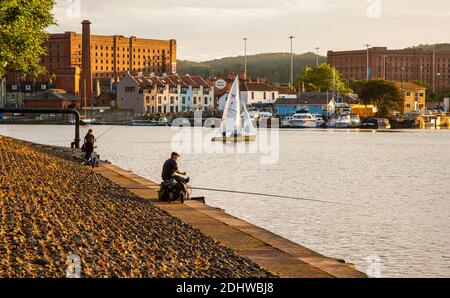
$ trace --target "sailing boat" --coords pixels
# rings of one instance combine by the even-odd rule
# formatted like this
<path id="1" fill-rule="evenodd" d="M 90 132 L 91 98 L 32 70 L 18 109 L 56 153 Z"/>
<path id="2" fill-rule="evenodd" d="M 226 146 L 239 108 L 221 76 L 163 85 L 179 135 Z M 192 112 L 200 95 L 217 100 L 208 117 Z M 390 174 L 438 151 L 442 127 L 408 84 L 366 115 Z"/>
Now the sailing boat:
<path id="1" fill-rule="evenodd" d="M 228 95 L 223 114 L 219 135 L 213 138 L 212 141 L 223 141 L 221 142 L 231 141 L 236 142 L 243 141 L 247 142 L 256 140 L 256 133 L 252 122 L 245 104 L 242 103 L 240 99 L 239 79 L 237 76 Z"/>

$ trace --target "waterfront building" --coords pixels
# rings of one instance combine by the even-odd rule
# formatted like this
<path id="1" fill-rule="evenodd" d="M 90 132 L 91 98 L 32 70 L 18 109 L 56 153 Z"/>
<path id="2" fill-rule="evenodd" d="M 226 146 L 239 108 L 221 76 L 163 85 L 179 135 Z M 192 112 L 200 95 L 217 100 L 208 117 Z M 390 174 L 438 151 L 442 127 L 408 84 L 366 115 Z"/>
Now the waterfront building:
<path id="1" fill-rule="evenodd" d="M 264 80 L 260 80 L 258 77 L 257 81 L 247 81 L 241 80 L 240 85 L 240 94 L 241 100 L 244 104 L 256 106 L 268 105 L 272 105 L 279 97 L 279 90 L 275 87 L 272 86 Z M 229 91 L 228 93 L 228 89 L 226 92 L 222 92 L 222 94 L 217 100 L 218 111 L 223 111 Z"/>
<path id="2" fill-rule="evenodd" d="M 429 51 L 418 49 L 390 50 L 385 47 L 373 47 L 366 50 L 338 51 L 328 51 L 327 63 L 333 66 L 342 74 L 345 79 L 353 79 L 362 80 L 367 78 L 367 72 L 370 78 L 383 78 L 387 80 L 408 82 L 419 81 L 430 85 L 433 89 L 429 92 L 444 90 L 446 88 L 450 88 L 450 52 L 436 51 Z"/>
<path id="3" fill-rule="evenodd" d="M 244 82 L 240 85 L 241 89 L 240 92 L 241 100 L 248 105 L 261 104 L 273 104 L 278 97 L 279 93 L 278 89 L 272 86 L 266 82 L 257 80 L 256 82 Z"/>
<path id="4" fill-rule="evenodd" d="M 281 117 L 294 114 L 297 110 L 305 110 L 313 114 L 324 115 L 330 115 L 335 113 L 336 109 L 336 103 L 331 96 L 331 95 L 326 92 L 309 92 L 305 93 L 301 93 L 296 96 L 296 98 L 281 98 L 277 99 L 273 105 L 274 109 L 276 115 Z"/>
<path id="5" fill-rule="evenodd" d="M 183 75 L 185 76 L 173 75 L 160 77 L 152 75 L 148 77 L 141 74 L 134 76 L 128 73 L 117 85 L 117 107 L 120 109 L 128 109 L 133 110 L 136 115 L 140 115 L 158 113 L 173 113 L 197 111 L 210 111 L 214 110 L 214 87 L 209 85 L 205 80 L 198 76 Z"/>
<path id="6" fill-rule="evenodd" d="M 5 106 L 10 107 L 22 107 L 24 104 L 24 100 L 25 100 L 31 97 L 36 93 L 45 91 L 55 87 L 55 85 L 51 82 L 22 81 L 21 81 L 13 83 L 7 83 L 6 85 L 5 102 Z"/>
<path id="7" fill-rule="evenodd" d="M 422 113 L 426 110 L 426 88 L 413 83 L 407 82 L 395 82 L 401 89 L 404 95 L 404 104 L 402 112 L 406 114 L 411 113 L 415 113 L 419 112 Z"/>
<path id="8" fill-rule="evenodd" d="M 278 91 L 278 98 L 295 98 L 297 97 L 297 93 L 290 87 L 286 86 L 281 86 L 279 87 L 275 87 Z"/>
<path id="9" fill-rule="evenodd" d="M 80 99 L 73 95 L 69 94 L 63 90 L 57 89 L 52 89 L 37 93 L 30 97 L 24 99 L 24 108 L 45 108 L 68 109 L 80 109 Z"/>
<path id="10" fill-rule="evenodd" d="M 147 75 L 153 73 L 160 76 L 164 74 L 176 74 L 177 45 L 175 39 L 165 40 L 146 39 L 134 37 L 127 37 L 119 35 L 110 36 L 90 35 L 90 21 L 82 21 L 83 34 L 72 32 L 67 32 L 59 34 L 50 34 L 48 40 L 45 45 L 47 49 L 47 54 L 41 58 L 41 63 L 48 71 L 47 75 L 37 78 L 23 78 L 20 73 L 12 72 L 7 73 L 7 90 L 12 86 L 23 85 L 28 82 L 35 81 L 44 84 L 49 84 L 53 81 L 56 88 L 65 90 L 70 94 L 84 98 L 83 93 L 85 89 L 89 107 L 96 94 L 95 91 L 96 81 L 108 79 L 117 82 L 129 72 L 135 74 L 141 72 Z M 83 82 L 86 82 L 86 88 L 83 87 Z M 9 99 L 12 94 L 7 94 Z"/>

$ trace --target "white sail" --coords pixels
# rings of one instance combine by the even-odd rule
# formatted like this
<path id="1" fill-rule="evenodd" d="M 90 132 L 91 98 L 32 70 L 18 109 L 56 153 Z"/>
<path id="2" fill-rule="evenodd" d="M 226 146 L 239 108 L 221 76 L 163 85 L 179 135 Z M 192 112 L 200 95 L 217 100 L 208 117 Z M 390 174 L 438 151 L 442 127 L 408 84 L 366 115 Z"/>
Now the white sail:
<path id="1" fill-rule="evenodd" d="M 237 76 L 232 86 L 228 95 L 226 103 L 224 109 L 221 126 L 221 132 L 240 132 L 242 128 L 241 113 L 241 106 L 239 84 L 239 79 Z"/>
<path id="2" fill-rule="evenodd" d="M 250 117 L 247 109 L 245 104 L 241 105 L 243 106 L 244 130 L 245 135 L 256 135 L 255 129 L 252 121 Z"/>

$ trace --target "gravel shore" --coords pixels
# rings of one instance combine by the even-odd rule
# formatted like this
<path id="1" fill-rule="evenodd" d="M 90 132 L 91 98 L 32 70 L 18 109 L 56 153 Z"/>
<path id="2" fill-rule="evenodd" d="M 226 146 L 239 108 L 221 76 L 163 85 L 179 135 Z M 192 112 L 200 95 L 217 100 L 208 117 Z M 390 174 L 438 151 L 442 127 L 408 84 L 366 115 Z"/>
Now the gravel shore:
<path id="1" fill-rule="evenodd" d="M 66 277 L 67 257 L 74 254 L 81 257 L 81 277 L 274 277 L 273 275 L 248 259 L 238 256 L 234 252 L 150 203 L 115 185 L 103 177 L 99 177 L 104 188 L 100 189 L 90 184 L 78 185 L 84 176 L 89 173 L 89 168 L 84 168 L 76 163 L 43 152 L 8 138 L 0 138 L 0 277 Z"/>

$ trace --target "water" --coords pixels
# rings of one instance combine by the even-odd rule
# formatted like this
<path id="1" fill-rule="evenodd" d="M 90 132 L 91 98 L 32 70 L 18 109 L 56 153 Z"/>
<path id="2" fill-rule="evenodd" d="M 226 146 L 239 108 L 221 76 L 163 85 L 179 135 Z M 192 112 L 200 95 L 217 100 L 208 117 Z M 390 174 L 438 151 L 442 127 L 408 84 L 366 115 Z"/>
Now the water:
<path id="1" fill-rule="evenodd" d="M 385 133 L 367 133 L 351 131 L 307 130 L 281 130 L 279 138 L 279 160 L 276 164 L 261 165 L 261 154 L 183 154 L 179 167 L 188 171 L 194 186 L 231 189 L 254 192 L 260 192 L 354 204 L 358 207 L 293 200 L 208 192 L 195 192 L 207 196 L 207 204 L 222 207 L 229 213 L 331 257 L 342 258 L 357 265 L 358 270 L 379 269 L 382 277 L 450 277 L 450 131 L 424 131 L 416 130 Z M 153 180 L 160 181 L 161 165 L 171 152 L 171 143 L 174 133 L 169 127 L 115 127 L 99 139 L 98 150 L 102 157 L 121 167 Z M 46 144 L 67 146 L 73 138 L 73 126 L 14 126 L 2 125 L 0 129 L 0 134 Z M 110 127 L 94 127 L 95 133 L 99 135 Z M 379 267 L 371 265 L 374 260 Z"/>

